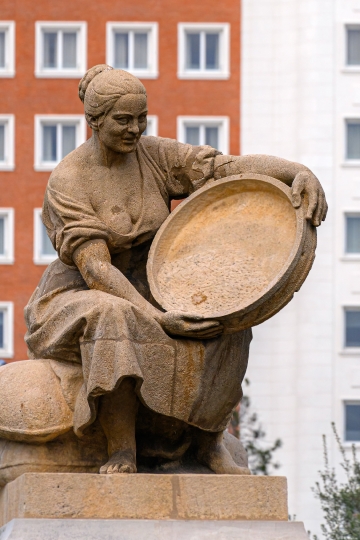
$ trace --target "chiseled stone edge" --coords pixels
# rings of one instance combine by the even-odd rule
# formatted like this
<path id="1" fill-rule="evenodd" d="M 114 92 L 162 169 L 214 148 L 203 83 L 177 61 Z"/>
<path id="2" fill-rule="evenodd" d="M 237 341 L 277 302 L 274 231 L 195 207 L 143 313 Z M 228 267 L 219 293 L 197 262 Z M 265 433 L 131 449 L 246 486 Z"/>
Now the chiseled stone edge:
<path id="1" fill-rule="evenodd" d="M 212 540 L 216 538 L 220 540 L 249 540 L 249 532 L 252 540 L 308 540 L 304 525 L 299 522 L 242 521 L 170 521 L 142 520 L 100 520 L 36 519 L 15 519 L 0 529 L 0 540 L 85 540 L 96 540 L 100 539 L 105 540 L 181 540 L 188 537 L 192 540 Z"/>
<path id="2" fill-rule="evenodd" d="M 183 520 L 251 520 L 288 521 L 287 499 L 287 483 L 285 477 L 186 474 L 174 475 L 137 474 L 131 475 L 110 475 L 63 473 L 26 473 L 7 485 L 2 491 L 0 497 L 0 526 L 16 518 L 145 519 L 164 520 L 168 519 Z"/>

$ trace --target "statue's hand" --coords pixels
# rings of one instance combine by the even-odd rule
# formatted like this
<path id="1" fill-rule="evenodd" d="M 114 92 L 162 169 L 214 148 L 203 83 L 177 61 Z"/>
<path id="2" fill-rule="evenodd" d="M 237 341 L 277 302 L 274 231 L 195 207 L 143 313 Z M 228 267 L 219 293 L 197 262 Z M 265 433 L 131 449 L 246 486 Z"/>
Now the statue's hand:
<path id="1" fill-rule="evenodd" d="M 204 317 L 194 314 L 177 311 L 169 311 L 161 315 L 159 322 L 165 331 L 170 335 L 201 339 L 210 339 L 219 336 L 223 331 L 223 326 L 219 321 L 211 319 L 205 319 Z"/>
<path id="2" fill-rule="evenodd" d="M 306 219 L 311 220 L 312 224 L 317 227 L 325 220 L 328 207 L 323 189 L 317 177 L 310 171 L 301 171 L 296 176 L 292 184 L 291 192 L 292 196 L 292 203 L 295 208 L 298 208 L 301 204 L 302 200 L 301 196 L 305 192 L 308 196 L 308 207 L 306 217 Z"/>

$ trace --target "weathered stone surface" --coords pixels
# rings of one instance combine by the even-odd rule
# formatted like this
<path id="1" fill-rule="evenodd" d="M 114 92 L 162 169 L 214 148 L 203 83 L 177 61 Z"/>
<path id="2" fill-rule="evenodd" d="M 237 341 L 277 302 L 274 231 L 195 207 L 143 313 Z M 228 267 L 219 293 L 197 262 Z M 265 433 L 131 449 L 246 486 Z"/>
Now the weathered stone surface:
<path id="1" fill-rule="evenodd" d="M 119 475 L 27 473 L 5 486 L 1 493 L 0 506 L 1 526 L 15 518 L 75 518 L 98 519 L 213 520 L 263 520 L 284 521 L 288 520 L 286 477 L 261 477 L 234 475 L 153 475 L 149 474 Z"/>
<path id="2" fill-rule="evenodd" d="M 233 176 L 208 184 L 185 200 L 169 217 L 160 228 L 151 246 L 147 268 L 151 292 L 163 309 L 197 313 L 202 316 L 219 320 L 225 325 L 225 331 L 231 332 L 253 326 L 265 320 L 286 305 L 305 280 L 314 259 L 316 243 L 316 231 L 304 218 L 304 207 L 294 208 L 291 197 L 291 189 L 282 182 L 264 175 L 244 174 Z"/>
<path id="3" fill-rule="evenodd" d="M 0 530 L 0 540 L 124 540 L 182 540 L 186 538 L 193 540 L 309 540 L 303 524 L 298 522 L 249 521 L 245 522 L 235 521 L 188 521 L 120 520 L 106 520 L 30 519 L 15 519 Z"/>

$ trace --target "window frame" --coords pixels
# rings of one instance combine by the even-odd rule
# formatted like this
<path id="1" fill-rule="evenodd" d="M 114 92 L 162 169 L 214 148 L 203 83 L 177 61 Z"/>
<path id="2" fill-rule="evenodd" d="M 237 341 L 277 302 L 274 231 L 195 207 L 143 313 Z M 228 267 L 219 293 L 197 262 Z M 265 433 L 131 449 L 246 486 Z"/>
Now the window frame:
<path id="1" fill-rule="evenodd" d="M 348 167 L 360 167 L 360 158 L 347 158 L 348 136 L 348 131 L 347 126 L 350 124 L 360 124 L 360 116 L 347 115 L 344 119 L 343 125 L 344 129 L 344 134 L 343 138 L 344 142 L 344 149 L 343 153 L 344 159 L 344 165 Z"/>
<path id="2" fill-rule="evenodd" d="M 5 348 L 0 348 L 0 358 L 12 358 L 14 355 L 14 306 L 13 302 L 8 302 L 0 301 L 0 311 L 3 311 L 7 314 L 4 318 L 4 332 Z"/>
<path id="3" fill-rule="evenodd" d="M 229 117 L 225 116 L 177 116 L 177 141 L 185 143 L 186 139 L 185 130 L 186 125 L 190 125 L 207 124 L 210 128 L 213 125 L 220 128 L 219 135 L 219 142 L 220 142 L 218 150 L 226 155 L 229 154 L 229 138 L 230 122 Z"/>
<path id="4" fill-rule="evenodd" d="M 126 32 L 141 30 L 142 32 L 147 31 L 149 35 L 148 44 L 148 53 L 149 69 L 126 69 L 132 74 L 141 79 L 155 79 L 159 77 L 158 62 L 158 47 L 158 22 L 136 22 L 110 21 L 106 23 L 106 63 L 111 66 L 114 66 L 114 38 L 115 32 L 119 30 Z"/>
<path id="5" fill-rule="evenodd" d="M 177 75 L 178 79 L 200 79 L 204 80 L 225 79 L 229 79 L 230 75 L 230 23 L 178 23 L 178 70 Z M 186 69 L 186 31 L 196 31 L 202 32 L 211 31 L 211 32 L 218 31 L 220 36 L 219 43 L 219 56 L 220 70 L 190 70 Z"/>
<path id="6" fill-rule="evenodd" d="M 146 133 L 148 134 L 144 136 L 158 136 L 158 116 L 154 115 L 147 115 L 147 124 L 148 122 L 147 128 L 147 130 L 150 124 L 150 129 L 151 133 Z"/>
<path id="7" fill-rule="evenodd" d="M 4 255 L 0 254 L 0 265 L 10 265 L 14 264 L 14 215 L 15 213 L 13 208 L 0 208 L 0 218 L 5 218 L 5 233 L 4 237 L 5 251 Z"/>
<path id="8" fill-rule="evenodd" d="M 343 420 L 342 439 L 345 447 L 360 446 L 360 440 L 350 440 L 346 438 L 346 405 L 359 405 L 360 407 L 360 400 L 358 399 L 354 396 L 355 397 L 347 397 L 342 399 L 343 412 L 342 416 Z"/>
<path id="9" fill-rule="evenodd" d="M 57 253 L 53 255 L 44 255 L 41 253 L 42 235 L 42 231 L 41 227 L 44 226 L 41 218 L 42 212 L 42 208 L 34 208 L 34 224 L 33 257 L 33 261 L 35 265 L 48 265 L 52 262 L 56 260 L 58 257 Z"/>
<path id="10" fill-rule="evenodd" d="M 0 171 L 13 171 L 15 167 L 15 118 L 13 114 L 0 114 L 0 124 L 4 123 L 5 127 L 5 160 L 0 162 Z"/>
<path id="11" fill-rule="evenodd" d="M 0 20 L 0 31 L 5 30 L 5 68 L 0 68 L 0 78 L 13 78 L 15 75 L 15 21 L 4 21 Z"/>
<path id="12" fill-rule="evenodd" d="M 346 343 L 346 312 L 351 311 L 359 311 L 360 313 L 360 304 L 358 303 L 356 304 L 347 304 L 343 306 L 343 331 L 342 348 L 345 353 L 352 354 L 360 354 L 360 346 L 348 346 Z"/>
<path id="13" fill-rule="evenodd" d="M 55 115 L 48 114 L 44 115 L 35 115 L 34 127 L 35 131 L 34 165 L 34 171 L 52 171 L 57 166 L 60 161 L 52 162 L 46 162 L 42 161 L 42 126 L 46 123 L 55 123 L 57 124 L 76 123 L 76 148 L 85 142 L 87 138 L 87 126 L 85 118 L 83 115 Z"/>
<path id="14" fill-rule="evenodd" d="M 342 261 L 360 261 L 360 253 L 354 252 L 355 253 L 347 252 L 346 248 L 347 244 L 347 218 L 350 217 L 360 218 L 360 210 L 349 209 L 351 210 L 343 210 L 343 238 Z"/>
<path id="15" fill-rule="evenodd" d="M 35 41 L 35 76 L 38 78 L 78 78 L 83 76 L 87 69 L 87 23 L 84 21 L 35 21 L 35 32 L 36 36 Z M 43 49 L 43 31 L 48 29 L 54 31 L 72 30 L 78 32 L 77 46 L 78 64 L 78 68 L 46 68 L 42 67 Z"/>

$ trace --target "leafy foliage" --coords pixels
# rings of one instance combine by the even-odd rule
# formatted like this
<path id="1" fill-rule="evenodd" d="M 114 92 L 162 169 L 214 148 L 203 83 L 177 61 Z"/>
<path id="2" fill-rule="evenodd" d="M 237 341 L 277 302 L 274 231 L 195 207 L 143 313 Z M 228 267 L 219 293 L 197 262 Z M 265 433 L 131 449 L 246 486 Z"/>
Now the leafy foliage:
<path id="1" fill-rule="evenodd" d="M 341 442 L 334 423 L 333 422 L 332 427 L 339 448 L 342 456 L 342 461 L 341 465 L 346 474 L 346 483 L 339 483 L 334 468 L 330 467 L 329 462 L 327 444 L 325 435 L 323 436 L 324 452 L 324 471 L 320 471 L 321 482 L 317 482 L 313 491 L 315 495 L 320 501 L 324 515 L 325 523 L 321 525 L 322 532 L 326 540 L 360 540 L 360 464 L 357 458 L 355 445 L 352 446 L 352 457 L 349 459 Z M 313 536 L 314 540 L 317 540 L 317 536 Z"/>
<path id="2" fill-rule="evenodd" d="M 253 474 L 260 475 L 268 475 L 272 472 L 280 467 L 280 464 L 274 461 L 273 453 L 282 446 L 281 440 L 277 439 L 274 443 L 270 444 L 265 442 L 266 434 L 259 421 L 257 413 L 251 410 L 251 399 L 246 395 L 244 395 L 240 404 L 235 410 L 232 417 L 229 430 L 232 434 L 240 438 L 248 454 L 249 466 Z M 245 379 L 246 386 L 250 385 L 249 379 Z"/>

